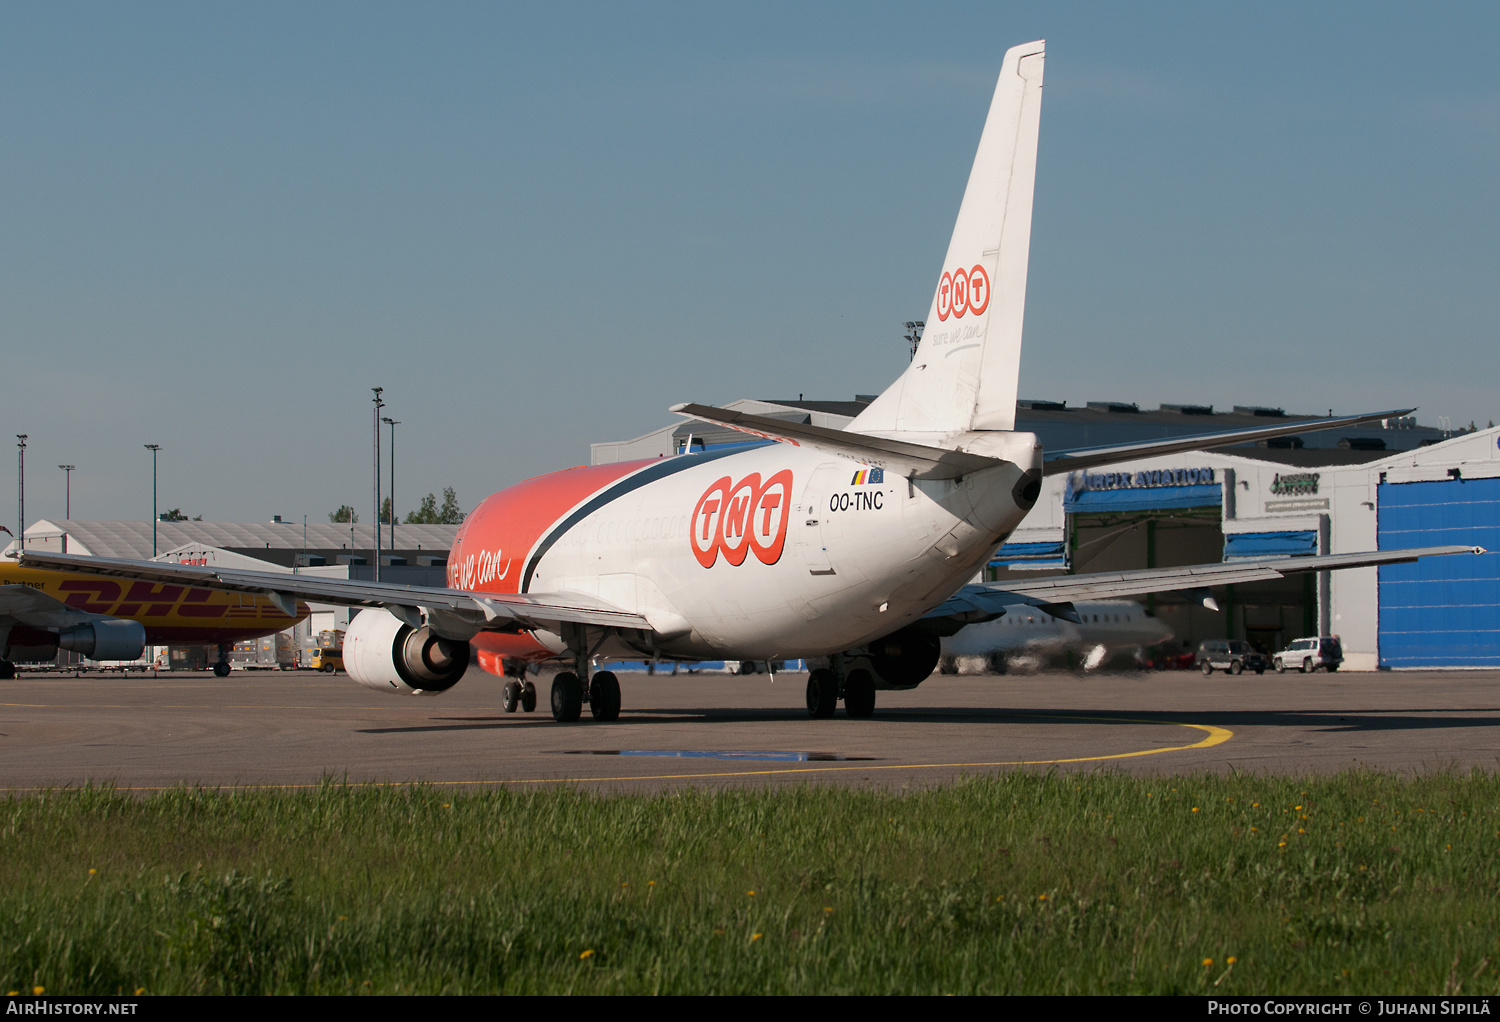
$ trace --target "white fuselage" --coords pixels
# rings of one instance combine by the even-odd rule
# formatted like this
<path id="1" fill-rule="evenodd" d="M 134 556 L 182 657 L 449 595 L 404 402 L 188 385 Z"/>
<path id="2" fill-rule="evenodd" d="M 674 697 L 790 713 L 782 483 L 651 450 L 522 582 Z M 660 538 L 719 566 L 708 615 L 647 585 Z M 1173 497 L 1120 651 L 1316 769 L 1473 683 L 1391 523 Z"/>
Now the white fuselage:
<path id="1" fill-rule="evenodd" d="M 585 502 L 537 539 L 523 591 L 582 592 L 644 616 L 658 635 L 654 649 L 663 655 L 695 658 L 774 659 L 826 655 L 888 634 L 919 618 L 966 583 L 1026 514 L 1013 493 L 1024 472 L 1040 468 L 1041 453 L 1032 434 L 998 433 L 986 437 L 985 453 L 1008 462 L 955 480 L 922 481 L 886 475 L 879 482 L 859 463 L 804 447 L 779 443 L 722 456 L 688 455 L 673 459 L 670 473 L 631 488 L 623 478 L 618 496 Z M 622 641 L 599 652 L 640 653 L 642 649 Z M 561 652 L 563 638 L 540 632 L 538 639 Z"/>

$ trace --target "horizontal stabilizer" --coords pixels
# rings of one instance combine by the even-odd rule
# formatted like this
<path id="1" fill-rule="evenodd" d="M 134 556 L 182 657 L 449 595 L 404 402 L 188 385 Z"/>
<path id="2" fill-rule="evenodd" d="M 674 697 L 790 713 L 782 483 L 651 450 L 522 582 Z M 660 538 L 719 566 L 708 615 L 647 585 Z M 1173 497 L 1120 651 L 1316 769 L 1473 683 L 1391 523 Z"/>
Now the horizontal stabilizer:
<path id="1" fill-rule="evenodd" d="M 1351 426 L 1410 414 L 1414 408 L 1331 418 L 1298 420 L 1293 423 L 1143 442 L 1064 450 L 1046 453 L 1044 461 L 1044 474 L 1049 476 L 1071 471 L 1098 467 L 1141 458 L 1251 443 L 1285 436 Z"/>
<path id="2" fill-rule="evenodd" d="M 1003 464 L 1000 460 L 965 452 L 927 446 L 899 440 L 871 436 L 691 403 L 674 405 L 670 411 L 727 427 L 762 439 L 820 450 L 873 467 L 886 469 L 896 475 L 925 479 L 950 479 Z"/>

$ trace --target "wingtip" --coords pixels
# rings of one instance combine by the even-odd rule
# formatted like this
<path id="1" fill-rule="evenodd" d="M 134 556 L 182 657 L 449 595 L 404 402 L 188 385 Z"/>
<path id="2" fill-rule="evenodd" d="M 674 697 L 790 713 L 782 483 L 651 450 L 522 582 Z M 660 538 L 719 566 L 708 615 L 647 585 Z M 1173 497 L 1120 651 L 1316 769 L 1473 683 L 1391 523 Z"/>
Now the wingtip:
<path id="1" fill-rule="evenodd" d="M 670 406 L 668 410 L 671 413 L 684 414 L 686 409 L 692 404 L 687 402 L 682 402 Z"/>

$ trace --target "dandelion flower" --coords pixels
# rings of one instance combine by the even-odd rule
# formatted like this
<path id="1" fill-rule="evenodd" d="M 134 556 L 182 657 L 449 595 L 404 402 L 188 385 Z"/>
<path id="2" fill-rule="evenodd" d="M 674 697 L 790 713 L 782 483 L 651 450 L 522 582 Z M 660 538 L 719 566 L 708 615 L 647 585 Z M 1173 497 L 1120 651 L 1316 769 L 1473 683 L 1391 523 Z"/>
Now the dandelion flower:
<path id="1" fill-rule="evenodd" d="M 1210 967 L 1214 964 L 1214 960 L 1211 958 L 1206 958 L 1202 960 L 1202 965 L 1206 968 Z"/>
<path id="2" fill-rule="evenodd" d="M 1192 807 L 1191 811 L 1195 813 L 1199 812 L 1199 807 L 1194 806 L 1196 807 Z"/>
<path id="3" fill-rule="evenodd" d="M 1295 808 L 1293 809 L 1299 811 L 1303 809 L 1303 805 L 1297 805 L 1293 807 Z"/>
<path id="4" fill-rule="evenodd" d="M 1237 956 L 1230 956 L 1226 958 L 1226 963 L 1231 966 L 1237 963 Z"/>
<path id="5" fill-rule="evenodd" d="M 1287 843 L 1285 840 L 1283 840 L 1279 842 L 1278 847 L 1285 847 Z"/>
<path id="6" fill-rule="evenodd" d="M 91 867 L 88 871 L 89 875 L 96 875 L 97 870 Z"/>
<path id="7" fill-rule="evenodd" d="M 144 994 L 146 989 L 145 987 L 140 987 L 135 989 L 135 996 L 139 996 Z"/>
<path id="8" fill-rule="evenodd" d="M 33 994 L 36 996 L 41 996 L 45 992 L 45 988 L 39 985 L 33 987 Z"/>
<path id="9" fill-rule="evenodd" d="M 655 886 L 655 882 L 653 879 L 652 881 L 648 881 L 648 886 Z"/>
<path id="10" fill-rule="evenodd" d="M 834 911 L 833 907 L 829 906 L 825 906 L 823 910 L 826 914 L 830 914 Z"/>
<path id="11" fill-rule="evenodd" d="M 1049 897 L 1045 894 L 1041 894 L 1038 898 L 1039 901 L 1044 901 Z"/>
<path id="12" fill-rule="evenodd" d="M 585 960 L 593 956 L 595 952 L 593 949 L 586 949 L 579 956 L 580 960 Z"/>
<path id="13" fill-rule="evenodd" d="M 746 892 L 746 896 L 751 897 L 755 896 L 755 890 L 750 890 Z"/>
<path id="14" fill-rule="evenodd" d="M 763 934 L 758 932 L 751 935 L 751 941 L 753 942 L 757 941 L 762 938 Z"/>

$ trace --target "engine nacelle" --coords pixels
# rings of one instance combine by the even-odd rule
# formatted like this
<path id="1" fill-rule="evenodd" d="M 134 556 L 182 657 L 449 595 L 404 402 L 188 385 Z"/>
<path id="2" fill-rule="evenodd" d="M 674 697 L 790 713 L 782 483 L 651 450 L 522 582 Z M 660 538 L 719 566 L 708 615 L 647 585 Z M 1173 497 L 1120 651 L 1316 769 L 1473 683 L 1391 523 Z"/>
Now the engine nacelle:
<path id="1" fill-rule="evenodd" d="M 898 689 L 914 688 L 927 678 L 937 666 L 941 652 L 940 640 L 934 635 L 908 626 L 888 636 L 868 643 L 867 650 L 869 663 L 877 678 L 877 688 Z"/>
<path id="2" fill-rule="evenodd" d="M 433 633 L 429 627 L 414 629 L 387 612 L 371 609 L 360 613 L 350 623 L 344 639 L 343 657 L 345 669 L 353 680 L 374 690 L 396 694 L 433 695 L 450 689 L 467 671 L 470 658 L 469 643 L 445 638 Z"/>
<path id="3" fill-rule="evenodd" d="M 101 618 L 59 631 L 57 644 L 60 648 L 76 652 L 91 659 L 103 661 L 118 661 L 135 660 L 142 656 L 146 640 L 143 625 L 138 621 L 113 618 Z"/>

